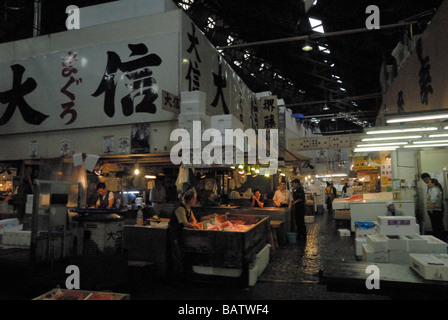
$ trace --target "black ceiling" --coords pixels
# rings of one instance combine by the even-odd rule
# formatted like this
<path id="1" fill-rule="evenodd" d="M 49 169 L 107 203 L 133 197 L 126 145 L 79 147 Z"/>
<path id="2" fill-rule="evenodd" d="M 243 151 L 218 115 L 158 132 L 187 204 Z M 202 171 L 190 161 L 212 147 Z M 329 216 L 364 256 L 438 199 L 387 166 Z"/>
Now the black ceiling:
<path id="1" fill-rule="evenodd" d="M 270 91 L 284 101 L 288 108 L 305 116 L 329 114 L 327 118 L 321 118 L 321 132 L 362 132 L 364 125 L 373 125 L 381 103 L 380 69 L 383 62 L 394 63 L 391 53 L 405 32 L 410 32 L 410 26 L 405 26 L 355 33 L 349 31 L 365 28 L 367 17 L 366 9 L 370 4 L 379 7 L 381 26 L 394 25 L 402 21 L 418 21 L 411 26 L 413 34 L 422 33 L 443 0 L 318 0 L 307 11 L 303 0 L 172 0 L 185 11 L 216 47 L 223 47 L 223 55 L 230 64 L 239 63 L 234 68 L 253 92 Z M 33 36 L 34 0 L 0 0 L 0 43 Z M 40 34 L 48 34 L 65 30 L 65 9 L 68 5 L 87 6 L 112 1 L 102 0 L 42 0 Z M 308 52 L 301 51 L 303 41 L 294 41 L 253 45 L 258 41 L 267 41 L 309 35 L 315 50 Z M 321 20 L 326 33 L 348 31 L 348 34 L 327 37 L 312 30 L 309 21 L 310 16 Z M 226 48 L 230 35 L 235 40 L 229 45 L 246 44 L 238 48 Z M 349 115 L 332 122 L 329 118 L 338 113 Z M 319 45 L 328 49 L 330 54 L 317 49 Z M 13 5 L 22 6 L 21 10 L 8 9 Z M 328 112 L 321 110 L 326 101 L 329 108 Z M 213 20 L 213 28 L 209 27 Z"/>

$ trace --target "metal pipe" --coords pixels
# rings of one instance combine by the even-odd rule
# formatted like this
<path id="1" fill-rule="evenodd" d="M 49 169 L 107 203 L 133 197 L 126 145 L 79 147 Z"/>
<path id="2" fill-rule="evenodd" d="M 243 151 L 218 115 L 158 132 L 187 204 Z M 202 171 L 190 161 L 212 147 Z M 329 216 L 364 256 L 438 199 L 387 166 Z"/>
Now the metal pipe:
<path id="1" fill-rule="evenodd" d="M 377 31 L 383 29 L 388 29 L 406 26 L 418 23 L 418 21 L 412 21 L 408 22 L 400 22 L 400 23 L 381 26 L 380 29 L 372 29 L 362 28 L 347 30 L 324 33 L 317 33 L 309 35 L 291 37 L 287 38 L 276 39 L 270 40 L 260 41 L 248 43 L 217 47 L 217 50 L 235 49 L 238 48 L 257 46 L 271 44 L 299 41 L 316 39 L 332 37 L 336 36 L 347 35 L 359 33 L 373 31 Z"/>
<path id="2" fill-rule="evenodd" d="M 33 37 L 36 37 L 40 35 L 41 25 L 41 0 L 35 0 L 34 3 L 34 14 L 33 33 Z"/>

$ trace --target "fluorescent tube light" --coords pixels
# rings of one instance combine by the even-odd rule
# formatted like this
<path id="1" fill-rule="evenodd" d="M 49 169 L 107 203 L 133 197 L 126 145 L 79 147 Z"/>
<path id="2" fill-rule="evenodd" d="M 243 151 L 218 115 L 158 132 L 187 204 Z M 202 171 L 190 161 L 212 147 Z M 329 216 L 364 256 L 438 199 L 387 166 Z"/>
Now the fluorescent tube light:
<path id="1" fill-rule="evenodd" d="M 414 144 L 427 144 L 444 143 L 448 143 L 448 140 L 422 140 L 420 141 L 416 141 L 412 143 Z"/>
<path id="2" fill-rule="evenodd" d="M 418 139 L 423 137 L 420 135 L 416 135 L 414 136 L 391 136 L 387 137 L 369 138 L 365 138 L 361 140 L 364 141 L 374 141 L 391 140 L 395 140 L 412 139 Z"/>
<path id="3" fill-rule="evenodd" d="M 447 113 L 430 115 L 427 115 L 413 116 L 396 118 L 390 119 L 385 122 L 389 123 L 396 123 L 407 122 L 420 121 L 431 120 L 444 119 L 448 119 L 448 111 Z"/>
<path id="4" fill-rule="evenodd" d="M 363 144 L 357 145 L 358 148 L 367 147 L 373 147 L 390 146 L 406 145 L 409 143 L 407 142 L 392 142 L 388 143 L 383 143 L 367 144 Z"/>
<path id="5" fill-rule="evenodd" d="M 405 148 L 418 148 L 422 147 L 420 148 L 431 147 L 443 147 L 448 146 L 448 142 L 447 144 L 431 144 L 419 145 L 413 144 L 415 145 L 407 145 L 403 147 Z"/>
<path id="6" fill-rule="evenodd" d="M 377 134 L 382 134 L 399 133 L 410 132 L 429 131 L 436 131 L 439 129 L 436 127 L 421 127 L 417 128 L 413 128 L 395 129 L 375 130 L 371 131 L 367 131 L 366 134 L 370 135 Z"/>
<path id="7" fill-rule="evenodd" d="M 429 138 L 433 138 L 444 137 L 448 137 L 448 133 L 446 134 L 438 134 L 428 135 Z"/>
<path id="8" fill-rule="evenodd" d="M 398 146 L 390 146 L 388 147 L 380 147 L 362 148 L 356 148 L 355 147 L 354 152 L 359 153 L 357 152 L 362 152 L 379 151 L 389 151 L 394 150 L 400 147 Z"/>

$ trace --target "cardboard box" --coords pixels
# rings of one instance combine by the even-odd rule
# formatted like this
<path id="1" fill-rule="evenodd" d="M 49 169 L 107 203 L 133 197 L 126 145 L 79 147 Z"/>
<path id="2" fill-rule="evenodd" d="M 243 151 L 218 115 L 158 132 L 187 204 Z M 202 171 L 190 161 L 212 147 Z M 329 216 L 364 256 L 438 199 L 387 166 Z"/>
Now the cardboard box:
<path id="1" fill-rule="evenodd" d="M 418 273 L 425 279 L 430 280 L 444 281 L 448 281 L 448 255 L 444 254 L 439 255 L 429 254 L 414 254 L 409 254 L 410 263 L 410 267 Z"/>
<path id="2" fill-rule="evenodd" d="M 350 210 L 334 210 L 334 219 L 339 220 L 350 220 L 351 218 L 350 214 Z"/>
<path id="3" fill-rule="evenodd" d="M 431 235 L 420 235 L 422 238 L 427 240 L 428 242 L 428 248 L 427 253 L 438 254 L 446 254 L 448 253 L 447 249 L 448 245 L 447 243 Z"/>
<path id="4" fill-rule="evenodd" d="M 399 237 L 402 239 L 407 240 L 407 251 L 410 253 L 428 253 L 429 246 L 428 245 L 428 241 L 420 236 L 420 235 L 415 234 L 413 235 L 400 235 Z"/>
<path id="5" fill-rule="evenodd" d="M 349 236 L 347 237 L 351 236 L 351 234 L 350 230 L 346 229 L 338 229 L 339 236 Z"/>
<path id="6" fill-rule="evenodd" d="M 394 236 L 388 235 L 389 236 L 385 236 L 388 240 L 388 250 L 398 250 L 402 251 L 407 252 L 408 246 L 407 239 L 405 239 L 402 237 L 398 236 Z"/>
<path id="7" fill-rule="evenodd" d="M 388 249 L 388 241 L 389 239 L 384 235 L 376 234 L 373 235 L 367 235 L 366 238 L 366 243 L 370 245 L 374 251 L 374 252 L 378 252 L 387 251 Z"/>
<path id="8" fill-rule="evenodd" d="M 388 263 L 389 261 L 389 255 L 388 251 L 376 252 L 374 250 L 368 243 L 362 245 L 362 255 L 363 261 L 367 262 L 380 263 Z"/>

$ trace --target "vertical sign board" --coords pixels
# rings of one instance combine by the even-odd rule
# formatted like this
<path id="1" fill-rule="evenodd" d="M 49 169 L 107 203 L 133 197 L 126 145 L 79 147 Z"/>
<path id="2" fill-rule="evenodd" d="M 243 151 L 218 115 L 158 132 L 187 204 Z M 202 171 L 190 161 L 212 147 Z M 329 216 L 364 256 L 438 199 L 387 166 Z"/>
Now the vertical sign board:
<path id="1" fill-rule="evenodd" d="M 116 125 L 169 120 L 176 119 L 176 114 L 162 109 L 162 88 L 168 92 L 178 92 L 178 65 L 179 61 L 178 50 L 178 33 L 168 33 L 163 35 L 157 34 L 141 38 L 104 44 L 93 47 L 71 48 L 64 51 L 47 53 L 25 59 L 0 62 L 0 134 L 11 134 Z M 67 38 L 77 35 L 67 32 Z M 33 42 L 36 46 L 40 44 Z"/>
<path id="2" fill-rule="evenodd" d="M 278 129 L 278 122 L 279 118 L 278 114 L 277 97 L 275 96 L 268 96 L 260 98 L 258 105 L 258 129 Z"/>
<path id="3" fill-rule="evenodd" d="M 251 110 L 251 97 L 255 98 L 255 94 L 250 90 L 218 51 L 207 39 L 197 26 L 184 14 L 182 14 L 182 24 L 181 59 L 182 62 L 180 83 L 181 91 L 201 91 L 206 93 L 207 101 L 206 100 L 207 107 L 206 111 L 210 115 L 232 114 L 242 122 L 246 127 L 252 127 Z"/>

